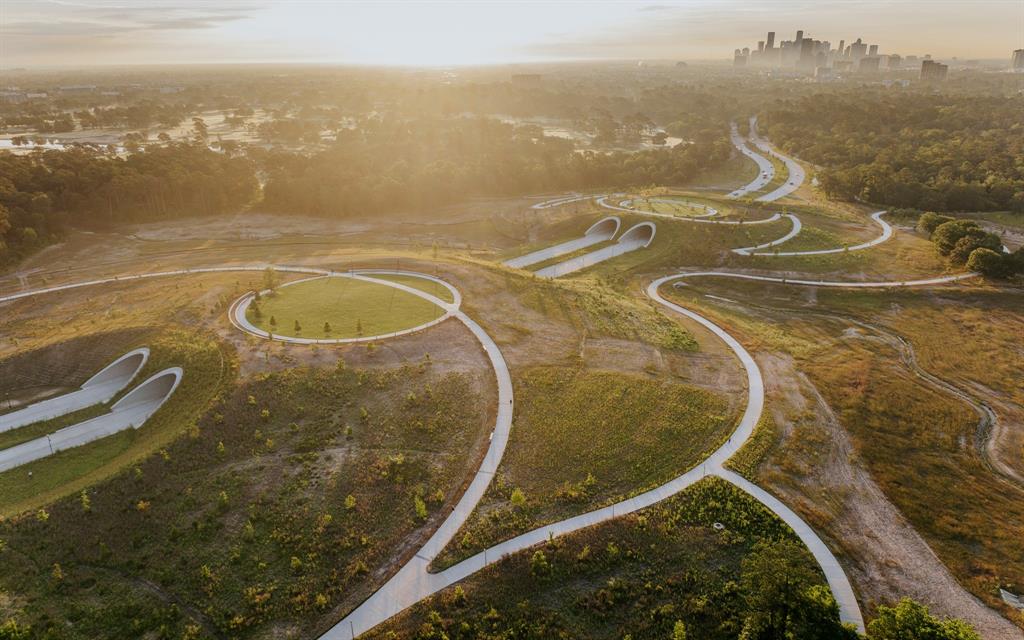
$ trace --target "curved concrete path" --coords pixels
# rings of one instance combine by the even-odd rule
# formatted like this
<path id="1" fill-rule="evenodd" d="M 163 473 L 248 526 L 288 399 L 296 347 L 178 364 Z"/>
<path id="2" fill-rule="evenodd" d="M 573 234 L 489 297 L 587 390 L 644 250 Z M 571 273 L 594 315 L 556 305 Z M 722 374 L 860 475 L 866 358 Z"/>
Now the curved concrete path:
<path id="1" fill-rule="evenodd" d="M 585 200 L 597 197 L 600 197 L 600 194 L 572 194 L 560 197 L 542 202 L 531 206 L 531 209 L 540 210 L 556 207 L 571 203 Z"/>
<path id="2" fill-rule="evenodd" d="M 792 227 L 788 233 L 780 238 L 769 242 L 749 247 L 733 249 L 732 252 L 742 255 L 778 255 L 772 252 L 766 253 L 759 253 L 758 250 L 768 248 L 779 245 L 786 242 L 799 234 L 802 228 L 802 224 L 799 218 L 792 214 L 786 213 L 781 215 L 791 221 Z"/>
<path id="3" fill-rule="evenodd" d="M 732 482 L 734 474 L 723 467 L 724 463 L 738 451 L 751 436 L 763 410 L 765 398 L 763 377 L 754 359 L 744 347 L 722 328 L 702 316 L 664 299 L 659 292 L 661 286 L 671 281 L 691 277 L 691 273 L 660 277 L 647 287 L 646 294 L 660 304 L 699 323 L 723 341 L 738 358 L 746 373 L 747 404 L 736 428 L 727 441 L 698 466 L 656 488 L 623 501 L 527 532 L 490 548 L 432 576 L 418 586 L 432 594 L 511 554 L 541 544 L 554 537 L 570 533 L 653 505 L 676 494 L 709 475 L 716 475 Z M 806 544 L 821 566 L 831 589 L 839 604 L 842 621 L 854 624 L 863 632 L 863 619 L 851 585 L 835 557 L 808 525 L 776 499 L 758 488 L 752 495 L 778 514 Z M 323 636 L 332 640 L 353 638 L 373 627 L 361 627 L 353 622 L 347 636 L 343 630 Z M 746 491 L 747 485 L 735 483 Z"/>
<path id="4" fill-rule="evenodd" d="M 758 173 L 754 180 L 728 194 L 729 198 L 740 198 L 763 189 L 771 182 L 775 174 L 775 168 L 773 163 L 763 156 L 753 151 L 747 146 L 746 141 L 739 133 L 736 123 L 730 123 L 731 131 L 730 137 L 733 145 L 742 154 L 754 161 L 758 167 Z"/>
<path id="5" fill-rule="evenodd" d="M 968 272 L 925 279 L 898 281 L 836 281 L 810 280 L 716 271 L 707 271 L 705 272 L 688 272 L 682 275 L 686 277 L 722 277 L 793 285 L 814 286 L 836 288 L 895 288 L 925 286 L 929 286 L 954 283 L 962 280 L 980 277 L 978 272 Z"/>
<path id="6" fill-rule="evenodd" d="M 791 230 L 783 236 L 773 241 L 749 247 L 733 249 L 734 253 L 742 255 L 771 256 L 803 256 L 842 253 L 870 248 L 889 240 L 894 234 L 894 228 L 881 218 L 887 211 L 877 211 L 869 217 L 882 228 L 881 234 L 872 240 L 855 245 L 830 249 L 784 252 L 759 250 L 780 245 L 797 236 L 803 228 L 799 218 L 793 214 L 777 212 L 770 217 L 751 221 L 706 219 L 716 215 L 717 211 L 705 216 L 692 217 L 678 216 L 630 208 L 631 200 L 627 200 L 615 205 L 608 201 L 608 195 L 597 199 L 598 204 L 606 208 L 640 215 L 662 217 L 699 223 L 739 225 L 760 224 L 774 222 L 782 218 L 788 218 L 792 224 Z"/>
<path id="7" fill-rule="evenodd" d="M 91 419 L 59 430 L 55 432 L 0 451 L 0 472 L 49 456 L 57 452 L 80 446 L 131 428 L 138 429 L 160 408 L 173 393 L 180 382 L 183 373 L 181 368 L 173 367 L 153 375 L 114 404 L 109 413 Z"/>
<path id="8" fill-rule="evenodd" d="M 870 241 L 850 246 L 830 249 L 783 252 L 757 252 L 752 250 L 780 244 L 794 236 L 795 232 L 773 243 L 749 248 L 745 255 L 770 256 L 805 256 L 844 253 L 866 249 L 882 243 L 888 240 L 895 234 L 891 225 L 881 218 L 888 211 L 877 211 L 869 217 L 882 228 L 881 234 Z M 740 250 L 733 250 L 737 252 L 743 252 Z"/>
<path id="9" fill-rule="evenodd" d="M 647 287 L 647 295 L 664 306 L 699 323 L 725 342 L 738 357 L 747 375 L 748 398 L 746 407 L 737 427 L 727 442 L 701 464 L 657 488 L 615 504 L 532 530 L 494 546 L 438 573 L 425 573 L 433 557 L 417 557 L 413 562 L 419 563 L 422 571 L 410 572 L 403 582 L 406 589 L 420 593 L 420 600 L 440 591 L 513 553 L 544 543 L 553 537 L 567 534 L 652 505 L 678 493 L 706 476 L 715 475 L 734 483 L 760 501 L 788 524 L 816 558 L 839 605 L 841 619 L 864 631 L 863 618 L 852 587 L 840 563 L 816 533 L 794 512 L 773 496 L 723 466 L 749 439 L 764 407 L 764 381 L 757 364 L 743 346 L 724 330 L 705 318 L 662 298 L 658 291 L 665 283 L 691 277 L 714 276 L 771 281 L 788 284 L 842 287 L 898 287 L 942 284 L 978 276 L 973 273 L 912 281 L 859 283 L 797 280 L 721 272 L 695 272 L 666 276 L 654 281 Z M 419 599 L 407 598 L 391 604 L 378 602 L 373 612 L 356 610 L 322 637 L 329 640 L 350 640 L 369 630 L 415 603 Z"/>
<path id="10" fill-rule="evenodd" d="M 463 323 L 479 342 L 490 362 L 496 378 L 498 401 L 495 423 L 488 448 L 478 470 L 452 511 L 413 557 L 376 592 L 327 633 L 324 637 L 350 637 L 358 627 L 362 631 L 373 627 L 437 590 L 429 586 L 437 581 L 427 570 L 431 561 L 452 539 L 469 517 L 484 494 L 504 454 L 511 430 L 513 410 L 513 387 L 508 367 L 497 345 L 482 327 L 460 309 L 461 296 L 455 288 L 441 279 L 417 272 L 382 270 L 350 271 L 344 275 L 397 288 L 432 302 Z M 264 264 L 257 266 L 216 267 L 167 271 L 99 279 L 50 287 L 0 297 L 0 303 L 45 294 L 104 284 L 178 275 L 229 272 L 260 272 L 271 266 L 282 273 L 302 273 L 316 275 L 342 275 L 329 270 Z M 455 302 L 449 303 L 421 290 L 396 282 L 380 278 L 373 275 L 398 275 L 418 277 L 442 283 L 453 292 Z"/>
<path id="11" fill-rule="evenodd" d="M 522 268 L 583 249 L 605 241 L 611 240 L 618 231 L 621 225 L 621 220 L 615 216 L 610 216 L 600 220 L 589 227 L 581 237 L 505 261 L 503 265 L 514 268 Z"/>
<path id="12" fill-rule="evenodd" d="M 597 250 L 544 268 L 534 272 L 536 276 L 546 278 L 554 278 L 566 275 L 586 268 L 632 251 L 648 247 L 654 239 L 656 232 L 656 226 L 650 222 L 641 222 L 624 232 L 616 243 Z"/>
<path id="13" fill-rule="evenodd" d="M 773 191 L 756 198 L 757 201 L 766 202 L 773 202 L 795 192 L 803 183 L 806 177 L 803 167 L 795 160 L 775 150 L 766 139 L 760 137 L 757 132 L 757 115 L 750 118 L 750 139 L 754 145 L 764 152 L 781 160 L 786 166 L 788 175 L 785 182 Z"/>
<path id="14" fill-rule="evenodd" d="M 943 284 L 979 276 L 975 272 L 917 280 L 882 282 L 816 281 L 720 272 L 693 272 L 666 276 L 651 282 L 646 293 L 658 303 L 699 323 L 724 341 L 737 356 L 746 371 L 748 392 L 747 405 L 736 429 L 727 442 L 697 467 L 657 488 L 616 504 L 537 529 L 500 544 L 439 573 L 430 574 L 427 570 L 431 561 L 454 536 L 484 493 L 507 445 L 512 415 L 512 387 L 507 368 L 498 348 L 483 329 L 456 307 L 453 312 L 481 342 L 494 368 L 498 384 L 499 406 L 494 433 L 483 463 L 452 513 L 412 559 L 379 590 L 323 636 L 330 639 L 354 638 L 422 599 L 466 577 L 506 555 L 545 541 L 552 535 L 562 535 L 650 505 L 673 495 L 707 475 L 717 475 L 747 490 L 791 525 L 819 561 L 840 607 L 841 618 L 863 630 L 863 620 L 851 587 L 839 563 L 810 527 L 779 501 L 721 466 L 751 437 L 764 405 L 764 384 L 760 371 L 752 357 L 732 336 L 710 321 L 661 297 L 658 290 L 665 283 L 691 277 L 725 277 L 812 286 L 889 288 Z M 269 264 L 257 267 L 227 267 L 182 270 L 103 279 L 63 285 L 0 297 L 0 302 L 97 284 L 182 274 L 236 271 L 263 271 Z M 282 272 L 329 274 L 326 270 L 277 267 Z M 453 306 L 419 290 L 413 292 L 448 309 Z M 406 288 L 400 284 L 367 276 L 375 281 Z"/>
<path id="15" fill-rule="evenodd" d="M 312 344 L 323 345 L 367 342 L 397 337 L 421 331 L 441 323 L 452 315 L 451 311 L 442 307 L 443 313 L 433 320 L 410 328 L 384 334 L 346 338 L 323 338 L 317 339 L 273 334 L 273 340 L 298 344 Z M 270 332 L 257 327 L 248 320 L 246 316 L 249 307 L 255 297 L 255 293 L 249 292 L 238 299 L 229 307 L 228 318 L 234 326 L 244 332 L 263 338 L 271 338 Z M 361 280 L 368 279 L 350 272 L 334 272 L 302 279 L 280 285 L 281 288 L 308 281 L 331 277 L 340 277 Z M 461 296 L 456 289 L 444 281 L 422 274 L 424 278 L 435 281 L 447 287 L 453 294 L 456 309 L 461 303 Z M 407 292 L 420 290 L 402 285 L 393 287 Z M 270 290 L 263 290 L 261 294 L 267 294 Z M 402 271 L 401 275 L 411 275 Z M 370 279 L 376 283 L 380 279 Z"/>
<path id="16" fill-rule="evenodd" d="M 107 402 L 131 382 L 146 363 L 150 353 L 148 348 L 138 348 L 121 356 L 88 379 L 76 391 L 30 405 L 20 410 L 0 415 L 0 433 L 41 421 L 48 420 L 80 410 L 90 406 Z"/>

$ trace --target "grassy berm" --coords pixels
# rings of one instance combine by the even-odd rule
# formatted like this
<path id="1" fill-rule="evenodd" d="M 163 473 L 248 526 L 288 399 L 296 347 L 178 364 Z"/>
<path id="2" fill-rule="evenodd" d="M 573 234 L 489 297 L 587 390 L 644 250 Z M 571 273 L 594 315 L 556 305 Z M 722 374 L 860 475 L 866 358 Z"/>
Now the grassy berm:
<path id="1" fill-rule="evenodd" d="M 487 403 L 480 397 L 478 382 L 466 374 L 435 374 L 427 363 L 379 371 L 293 369 L 244 383 L 201 419 L 197 428 L 121 474 L 49 506 L 0 523 L 0 624 L 9 619 L 31 627 L 31 637 L 72 639 L 312 637 L 365 597 L 415 536 L 431 530 L 476 460 L 475 447 L 486 444 Z"/>

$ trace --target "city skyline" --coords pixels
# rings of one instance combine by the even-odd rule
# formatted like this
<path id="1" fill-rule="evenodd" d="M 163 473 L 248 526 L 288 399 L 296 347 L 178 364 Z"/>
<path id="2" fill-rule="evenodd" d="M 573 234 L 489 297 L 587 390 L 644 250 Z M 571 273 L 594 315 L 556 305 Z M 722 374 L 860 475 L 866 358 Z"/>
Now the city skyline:
<path id="1" fill-rule="evenodd" d="M 841 38 L 836 45 L 831 41 L 817 39 L 802 29 L 796 29 L 793 39 L 776 39 L 776 31 L 770 31 L 753 47 L 736 48 L 733 53 L 733 66 L 778 69 L 795 69 L 814 73 L 816 77 L 827 78 L 836 73 L 871 73 L 880 71 L 909 70 L 921 70 L 922 78 L 943 79 L 948 66 L 934 60 L 932 54 L 902 53 L 886 48 L 882 44 L 866 42 L 859 36 L 854 41 Z M 1010 68 L 1018 69 L 1018 50 L 1013 52 L 1007 61 Z"/>
<path id="2" fill-rule="evenodd" d="M 5 67 L 79 66 L 132 64 L 301 62 L 430 66 L 582 60 L 671 59 L 727 60 L 736 45 L 771 30 L 779 33 L 799 23 L 807 34 L 837 43 L 833 34 L 858 34 L 865 42 L 890 43 L 886 51 L 920 55 L 930 53 L 937 59 L 1005 59 L 1024 45 L 1024 2 L 993 0 L 966 5 L 949 2 L 775 2 L 769 22 L 758 7 L 732 0 L 653 3 L 608 2 L 590 5 L 584 13 L 575 2 L 478 3 L 342 2 L 177 2 L 16 0 L 0 4 L 0 63 Z M 369 27 L 376 24 L 387 24 L 385 31 Z M 986 38 L 967 37 L 973 33 L 986 33 Z"/>

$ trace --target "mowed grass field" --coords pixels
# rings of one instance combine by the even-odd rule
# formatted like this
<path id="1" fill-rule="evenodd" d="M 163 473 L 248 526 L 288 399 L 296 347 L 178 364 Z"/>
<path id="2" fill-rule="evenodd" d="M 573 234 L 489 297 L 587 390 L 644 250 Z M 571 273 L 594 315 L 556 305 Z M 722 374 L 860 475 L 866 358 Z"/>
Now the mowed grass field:
<path id="1" fill-rule="evenodd" d="M 454 296 L 448 288 L 432 280 L 409 275 L 375 274 L 369 274 L 374 278 L 394 282 L 418 289 L 436 297 L 448 303 L 454 303 Z"/>
<path id="2" fill-rule="evenodd" d="M 650 211 L 661 214 L 673 215 L 681 217 L 697 217 L 709 213 L 705 209 L 706 204 L 687 199 L 668 196 L 657 196 L 649 199 L 645 198 L 637 198 L 632 201 L 631 207 L 641 210 Z"/>
<path id="3" fill-rule="evenodd" d="M 426 300 L 404 291 L 383 284 L 379 285 L 345 277 L 325 277 L 301 282 L 277 289 L 274 293 L 263 296 L 259 304 L 259 314 L 251 304 L 246 318 L 260 329 L 279 335 L 318 339 L 333 338 L 350 338 L 386 334 L 412 328 L 436 319 L 444 313 L 443 309 Z M 406 278 L 417 281 L 417 285 L 428 282 L 421 279 Z M 330 332 L 326 331 L 325 323 L 330 323 Z M 295 330 L 295 322 L 299 323 L 300 331 Z M 413 286 L 412 282 L 401 282 Z"/>

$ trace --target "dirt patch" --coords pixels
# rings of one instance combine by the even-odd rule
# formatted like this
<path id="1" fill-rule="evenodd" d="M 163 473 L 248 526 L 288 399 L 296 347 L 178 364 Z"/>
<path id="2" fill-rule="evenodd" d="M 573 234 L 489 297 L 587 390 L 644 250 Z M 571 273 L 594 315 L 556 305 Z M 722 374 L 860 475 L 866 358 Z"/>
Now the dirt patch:
<path id="1" fill-rule="evenodd" d="M 891 603 L 906 595 L 926 604 L 937 614 L 962 618 L 972 624 L 984 638 L 995 640 L 1018 640 L 1024 636 L 1021 630 L 962 588 L 928 545 L 887 498 L 868 473 L 859 464 L 849 436 L 814 385 L 796 369 L 791 357 L 762 353 L 757 358 L 763 370 L 773 415 L 780 426 L 782 459 L 795 456 L 801 460 L 766 466 L 759 475 L 762 482 L 830 538 L 829 546 L 844 550 L 843 563 L 869 614 L 879 604 Z M 810 448 L 800 446 L 794 439 L 813 437 L 817 444 Z M 801 476 L 787 473 L 795 468 L 803 470 Z"/>
<path id="2" fill-rule="evenodd" d="M 334 368 L 342 358 L 348 367 L 361 368 L 378 368 L 399 367 L 409 363 L 428 362 L 433 371 L 440 373 L 489 370 L 489 365 L 476 339 L 462 323 L 452 318 L 423 331 L 371 343 L 360 343 L 340 345 L 303 345 L 264 340 L 239 331 L 224 320 L 218 327 L 218 333 L 235 346 L 239 359 L 241 377 L 246 377 L 301 366 Z"/>

